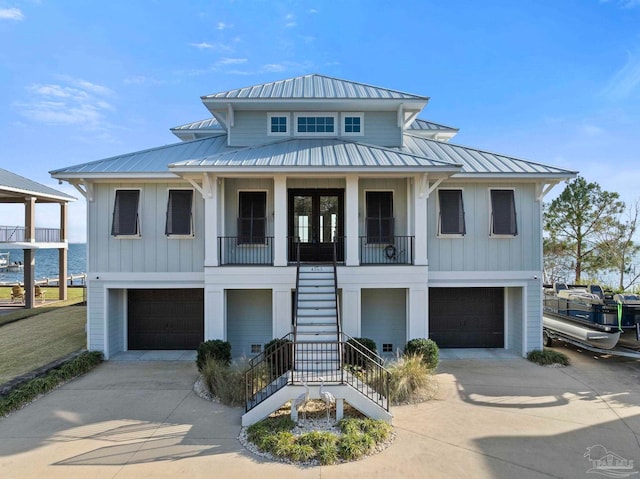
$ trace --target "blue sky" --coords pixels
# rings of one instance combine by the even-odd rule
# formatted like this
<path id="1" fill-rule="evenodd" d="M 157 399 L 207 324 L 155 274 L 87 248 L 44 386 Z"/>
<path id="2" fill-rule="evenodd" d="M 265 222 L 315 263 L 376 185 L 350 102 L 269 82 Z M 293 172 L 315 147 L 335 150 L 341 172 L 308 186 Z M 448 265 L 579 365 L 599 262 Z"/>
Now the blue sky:
<path id="1" fill-rule="evenodd" d="M 84 201 L 74 189 L 51 180 L 48 170 L 178 141 L 168 128 L 209 116 L 199 96 L 313 72 L 432 97 L 421 117 L 461 128 L 453 142 L 572 169 L 610 191 L 618 191 L 628 203 L 638 200 L 640 145 L 640 0 L 506 0 L 338 1 L 138 1 L 0 0 L 0 153 L 0 166 L 80 198 L 70 209 L 70 240 L 84 241 Z M 4 210 L 0 224 L 22 224 L 22 210 Z M 56 216 L 39 213 L 39 226 L 51 226 Z M 563 189 L 558 185 L 548 199 Z"/>

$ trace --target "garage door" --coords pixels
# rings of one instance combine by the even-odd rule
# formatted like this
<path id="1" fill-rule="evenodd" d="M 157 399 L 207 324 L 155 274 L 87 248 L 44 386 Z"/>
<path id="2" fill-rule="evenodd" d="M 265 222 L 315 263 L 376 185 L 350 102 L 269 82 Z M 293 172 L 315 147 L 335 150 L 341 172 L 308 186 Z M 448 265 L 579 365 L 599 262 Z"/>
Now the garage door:
<path id="1" fill-rule="evenodd" d="M 448 348 L 504 348 L 504 288 L 429 288 L 429 337 L 435 341 L 439 347 Z"/>
<path id="2" fill-rule="evenodd" d="M 196 349 L 204 337 L 204 289 L 137 289 L 128 291 L 128 350 L 189 350 Z"/>

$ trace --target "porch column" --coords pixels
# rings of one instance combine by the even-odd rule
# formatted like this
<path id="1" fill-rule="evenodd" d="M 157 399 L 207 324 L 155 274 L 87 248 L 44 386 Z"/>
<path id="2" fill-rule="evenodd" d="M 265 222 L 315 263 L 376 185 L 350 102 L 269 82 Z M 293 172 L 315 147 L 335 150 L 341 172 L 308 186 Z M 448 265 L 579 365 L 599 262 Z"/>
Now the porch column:
<path id="1" fill-rule="evenodd" d="M 286 176 L 275 176 L 274 181 L 274 266 L 287 266 L 287 201 L 287 180 Z"/>
<path id="2" fill-rule="evenodd" d="M 24 266 L 25 308 L 33 308 L 34 304 L 35 257 L 35 253 L 33 249 L 24 249 Z M 32 197 L 25 197 L 25 236 L 24 241 L 27 243 L 35 243 L 35 208 L 36 198 Z"/>
<path id="3" fill-rule="evenodd" d="M 414 249 L 414 265 L 428 265 L 427 252 L 427 193 L 420 185 L 425 185 L 420 176 L 414 176 L 413 197 L 414 206 L 413 210 L 415 227 L 414 232 L 415 236 Z"/>
<path id="4" fill-rule="evenodd" d="M 205 174 L 203 183 L 204 199 L 205 235 L 205 267 L 214 267 L 219 265 L 218 256 L 218 223 L 219 219 L 218 210 L 218 190 L 217 177 L 211 175 Z"/>
<path id="5" fill-rule="evenodd" d="M 341 315 L 342 323 L 341 328 L 343 332 L 352 337 L 359 337 L 361 334 L 361 287 L 349 285 L 348 287 L 343 288 L 342 297 L 342 304 Z"/>
<path id="6" fill-rule="evenodd" d="M 204 306 L 205 310 L 204 333 L 204 341 L 217 339 L 226 340 L 226 317 L 225 313 L 226 309 L 225 305 L 226 301 L 225 294 L 225 290 L 217 286 L 211 286 L 205 285 L 205 291 Z"/>
<path id="7" fill-rule="evenodd" d="M 407 340 L 418 338 L 428 338 L 428 289 L 425 281 L 425 285 L 418 287 L 412 287 L 408 289 L 409 316 L 407 336 Z"/>
<path id="8" fill-rule="evenodd" d="M 345 227 L 346 243 L 345 266 L 359 266 L 359 254 L 358 201 L 359 197 L 358 186 L 358 177 L 355 175 L 348 175 L 346 178 L 346 200 Z"/>
<path id="9" fill-rule="evenodd" d="M 68 269 L 67 267 L 68 263 L 67 224 L 68 204 L 65 202 L 60 203 L 60 236 L 59 241 L 66 243 L 65 247 L 58 250 L 59 262 L 59 271 L 58 275 L 59 281 L 59 294 L 58 299 L 62 300 L 66 300 L 68 295 L 67 286 L 67 279 Z"/>

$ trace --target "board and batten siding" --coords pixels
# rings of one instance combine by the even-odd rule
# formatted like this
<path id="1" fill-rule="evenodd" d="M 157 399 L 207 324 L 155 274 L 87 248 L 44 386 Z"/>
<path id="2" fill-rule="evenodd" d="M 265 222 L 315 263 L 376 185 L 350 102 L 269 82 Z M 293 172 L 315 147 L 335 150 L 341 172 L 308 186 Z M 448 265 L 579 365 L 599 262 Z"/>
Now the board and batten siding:
<path id="1" fill-rule="evenodd" d="M 438 197 L 437 188 L 430 196 L 428 202 L 428 258 L 430 271 L 541 271 L 541 229 L 540 202 L 536 201 L 534 184 L 479 184 L 444 182 L 439 187 L 443 189 L 462 189 L 465 215 L 466 236 L 451 238 L 438 236 Z M 491 216 L 490 189 L 510 189 L 513 188 L 516 208 L 518 235 L 514 237 L 490 237 Z"/>
<path id="2" fill-rule="evenodd" d="M 392 344 L 393 353 L 399 348 L 404 348 L 407 339 L 406 328 L 406 289 L 396 288 L 392 289 L 361 289 L 361 336 L 375 340 L 379 355 L 383 352 L 383 344 Z"/>
<path id="3" fill-rule="evenodd" d="M 275 111 L 234 111 L 234 125 L 231 129 L 230 138 L 230 146 L 236 147 L 261 145 L 267 143 L 302 137 L 294 135 L 294 112 L 286 111 L 281 113 L 288 115 L 290 135 L 286 136 L 268 136 L 268 113 L 279 113 Z M 344 139 L 375 145 L 390 147 L 400 146 L 402 142 L 402 130 L 397 125 L 397 112 L 364 112 L 364 136 L 345 136 Z M 334 137 L 339 136 L 342 128 L 340 115 L 338 115 L 337 133 Z M 341 113 L 334 110 L 326 113 Z"/>
<path id="4" fill-rule="evenodd" d="M 526 303 L 525 307 L 527 318 L 527 336 L 526 353 L 534 349 L 542 349 L 542 286 L 540 280 L 536 279 L 532 279 L 528 281 L 526 289 Z"/>
<path id="5" fill-rule="evenodd" d="M 267 200 L 267 215 L 266 236 L 274 236 L 273 226 L 274 206 L 274 183 L 272 178 L 226 178 L 224 181 L 224 232 L 221 236 L 237 236 L 237 224 L 239 204 L 239 191 L 265 191 Z"/>
<path id="6" fill-rule="evenodd" d="M 88 241 L 89 245 L 88 270 L 94 272 L 198 272 L 204 271 L 204 203 L 200 194 L 194 190 L 194 200 L 193 217 L 195 236 L 191 238 L 170 238 L 165 235 L 166 213 L 169 189 L 191 188 L 188 183 L 120 183 L 116 184 L 95 184 L 94 189 L 94 201 L 88 203 Z M 137 189 L 141 191 L 140 198 L 139 215 L 141 238 L 116 238 L 111 235 L 111 228 L 116 189 Z"/>
<path id="7" fill-rule="evenodd" d="M 522 337 L 523 331 L 523 288 L 519 287 L 507 287 L 505 290 L 507 318 L 508 318 L 507 330 L 508 336 L 507 340 L 508 348 L 521 354 L 523 346 L 523 341 Z"/>
<path id="8" fill-rule="evenodd" d="M 253 357 L 256 353 L 251 353 L 251 344 L 257 344 L 262 347 L 273 338 L 272 331 L 272 291 L 265 289 L 255 290 L 226 290 L 227 310 L 227 339 L 231 345 L 233 357 Z"/>

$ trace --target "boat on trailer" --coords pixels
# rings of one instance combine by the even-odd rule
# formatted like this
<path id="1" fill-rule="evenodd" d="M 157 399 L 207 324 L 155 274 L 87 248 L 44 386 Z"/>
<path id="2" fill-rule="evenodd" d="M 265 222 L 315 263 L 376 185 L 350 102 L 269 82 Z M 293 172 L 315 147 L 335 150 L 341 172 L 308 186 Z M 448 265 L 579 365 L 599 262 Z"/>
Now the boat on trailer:
<path id="1" fill-rule="evenodd" d="M 551 287 L 544 288 L 543 311 L 543 329 L 545 345 L 549 345 L 552 339 L 565 337 L 598 349 L 609 350 L 615 347 L 619 340 L 622 331 L 618 315 L 618 307 L 612 304 L 608 304 L 594 292 L 590 292 L 588 287 L 570 287 L 563 283 L 556 283 Z"/>

